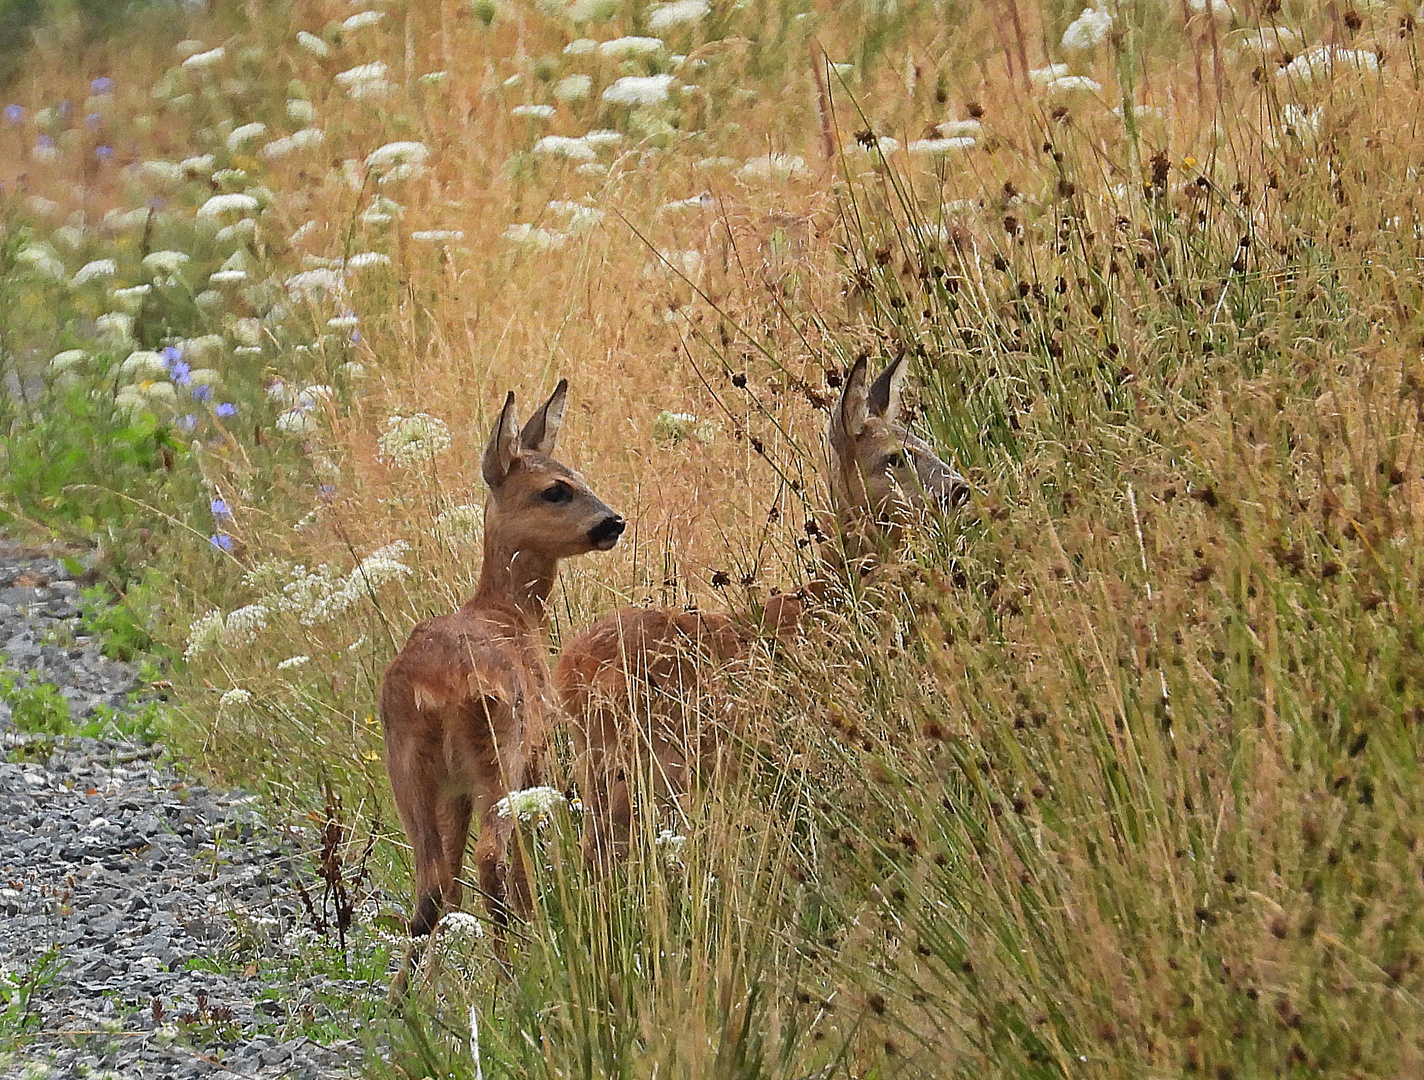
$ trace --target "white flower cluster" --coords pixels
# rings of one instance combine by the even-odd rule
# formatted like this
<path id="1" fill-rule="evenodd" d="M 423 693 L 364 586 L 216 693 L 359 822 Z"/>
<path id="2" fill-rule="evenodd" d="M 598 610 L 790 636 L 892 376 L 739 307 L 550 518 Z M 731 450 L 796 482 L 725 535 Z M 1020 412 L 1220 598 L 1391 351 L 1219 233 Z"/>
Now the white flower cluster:
<path id="1" fill-rule="evenodd" d="M 655 4 L 648 11 L 647 26 L 653 31 L 660 32 L 676 27 L 697 22 L 708 16 L 712 12 L 709 0 L 671 0 L 671 2 Z"/>
<path id="2" fill-rule="evenodd" d="M 685 866 L 684 853 L 688 843 L 688 837 L 675 833 L 670 829 L 663 829 L 654 840 L 654 844 L 661 852 L 670 865 Z"/>
<path id="3" fill-rule="evenodd" d="M 803 178 L 809 176 L 810 172 L 802 156 L 776 153 L 748 160 L 736 173 L 739 179 L 749 182 L 763 182 Z"/>
<path id="4" fill-rule="evenodd" d="M 233 611 L 226 617 L 219 639 L 222 644 L 232 648 L 239 647 L 252 643 L 267 626 L 269 610 L 266 605 L 256 603 L 243 606 Z"/>
<path id="5" fill-rule="evenodd" d="M 334 78 L 337 84 L 343 87 L 353 99 L 381 98 L 387 95 L 394 86 L 388 79 L 389 67 L 384 61 L 376 61 L 339 72 Z"/>
<path id="6" fill-rule="evenodd" d="M 365 161 L 366 167 L 378 175 L 380 183 L 395 182 L 416 178 L 427 172 L 428 147 L 417 141 L 398 141 L 383 145 L 369 154 Z"/>
<path id="7" fill-rule="evenodd" d="M 1376 73 L 1379 68 L 1379 58 L 1375 53 L 1362 50 L 1353 50 L 1338 46 L 1317 45 L 1308 49 L 1276 72 L 1277 79 L 1303 86 L 1331 77 L 1341 70 L 1352 70 L 1359 73 Z"/>
<path id="8" fill-rule="evenodd" d="M 546 786 L 539 786 L 511 792 L 496 803 L 496 810 L 500 817 L 508 818 L 513 817 L 524 821 L 541 819 L 560 806 L 565 805 L 567 801 L 563 793 L 557 789 Z"/>
<path id="9" fill-rule="evenodd" d="M 1069 51 L 1086 51 L 1095 48 L 1106 39 L 1112 27 L 1113 17 L 1110 11 L 1105 6 L 1100 9 L 1091 7 L 1085 8 L 1079 16 L 1066 28 L 1062 38 L 1062 48 Z"/>
<path id="10" fill-rule="evenodd" d="M 674 78 L 671 74 L 658 74 L 646 76 L 624 75 L 603 91 L 602 99 L 611 104 L 635 107 L 657 105 L 669 99 Z"/>
<path id="11" fill-rule="evenodd" d="M 430 461 L 450 446 L 451 439 L 447 426 L 439 419 L 424 413 L 417 413 L 408 417 L 396 415 L 388 419 L 385 432 L 377 439 L 381 458 L 403 468 L 410 468 Z"/>
<path id="12" fill-rule="evenodd" d="M 220 709 L 248 704 L 252 701 L 252 694 L 248 690 L 240 688 L 232 688 L 222 694 L 218 703 Z"/>
<path id="13" fill-rule="evenodd" d="M 184 654 L 185 658 L 190 660 L 210 649 L 218 643 L 224 630 L 225 623 L 222 611 L 214 609 L 208 611 L 193 621 L 190 625 L 187 644 Z"/>
<path id="14" fill-rule="evenodd" d="M 276 666 L 276 670 L 291 670 L 305 665 L 310 662 L 310 657 L 306 655 L 295 655 L 279 662 Z"/>

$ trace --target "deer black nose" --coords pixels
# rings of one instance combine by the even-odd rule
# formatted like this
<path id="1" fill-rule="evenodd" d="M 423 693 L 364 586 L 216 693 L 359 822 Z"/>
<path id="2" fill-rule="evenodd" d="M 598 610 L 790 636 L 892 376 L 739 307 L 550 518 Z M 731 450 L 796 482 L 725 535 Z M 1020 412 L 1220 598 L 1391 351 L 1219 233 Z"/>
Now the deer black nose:
<path id="1" fill-rule="evenodd" d="M 588 531 L 589 542 L 600 550 L 607 550 L 614 546 L 626 527 L 626 523 L 621 516 L 614 514 L 605 518 Z"/>

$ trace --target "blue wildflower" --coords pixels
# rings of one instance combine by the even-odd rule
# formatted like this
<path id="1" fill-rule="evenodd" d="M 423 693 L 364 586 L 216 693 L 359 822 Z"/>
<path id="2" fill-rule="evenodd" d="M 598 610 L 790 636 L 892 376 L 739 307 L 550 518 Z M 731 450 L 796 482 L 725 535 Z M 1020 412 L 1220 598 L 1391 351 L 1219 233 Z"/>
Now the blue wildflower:
<path id="1" fill-rule="evenodd" d="M 216 415 L 220 417 L 229 417 L 234 415 L 238 412 L 238 408 L 236 404 L 226 402 L 217 404 L 214 410 Z"/>
<path id="2" fill-rule="evenodd" d="M 223 498 L 213 498 L 210 504 L 211 513 L 216 517 L 222 518 L 231 516 L 230 509 Z"/>
<path id="3" fill-rule="evenodd" d="M 336 489 L 334 485 L 328 483 L 324 483 L 319 486 L 319 494 L 324 497 L 329 498 L 335 495 Z"/>
<path id="4" fill-rule="evenodd" d="M 36 149 L 49 150 L 56 148 L 55 140 L 49 134 L 41 134 L 37 137 L 36 144 Z"/>
<path id="5" fill-rule="evenodd" d="M 191 365 L 184 360 L 177 360 L 169 364 L 169 371 L 174 382 L 180 386 L 188 386 L 191 382 Z"/>
<path id="6" fill-rule="evenodd" d="M 4 116 L 6 121 L 13 126 L 17 126 L 23 122 L 25 117 L 26 112 L 23 106 L 16 104 L 8 104 L 4 110 Z"/>
<path id="7" fill-rule="evenodd" d="M 103 95 L 111 92 L 114 84 L 112 79 L 108 77 L 98 77 L 90 81 L 90 92 L 95 95 Z"/>
<path id="8" fill-rule="evenodd" d="M 176 421 L 179 428 L 185 431 L 191 432 L 196 428 L 198 420 L 196 414 L 189 413 L 181 416 Z"/>
<path id="9" fill-rule="evenodd" d="M 106 161 L 112 159 L 114 152 L 113 148 L 107 145 L 101 145 L 95 149 L 95 157 L 102 161 Z"/>
<path id="10" fill-rule="evenodd" d="M 225 552 L 232 552 L 234 543 L 232 537 L 224 533 L 215 533 L 209 537 L 209 543 L 216 548 Z"/>
<path id="11" fill-rule="evenodd" d="M 191 395 L 195 401 L 202 402 L 206 402 L 210 400 L 213 392 L 211 386 L 205 385 L 198 385 L 191 388 Z"/>

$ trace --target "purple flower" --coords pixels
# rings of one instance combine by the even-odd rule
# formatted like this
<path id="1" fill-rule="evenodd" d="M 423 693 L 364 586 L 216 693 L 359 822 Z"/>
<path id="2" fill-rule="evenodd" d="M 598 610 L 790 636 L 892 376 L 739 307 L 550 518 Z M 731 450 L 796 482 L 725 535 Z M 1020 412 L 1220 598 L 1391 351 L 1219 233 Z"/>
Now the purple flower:
<path id="1" fill-rule="evenodd" d="M 61 118 L 67 120 L 72 116 L 75 107 L 71 101 L 65 100 L 60 103 L 58 107 L 58 112 Z"/>
<path id="2" fill-rule="evenodd" d="M 233 541 L 232 537 L 224 533 L 215 533 L 209 537 L 209 543 L 216 548 L 225 552 L 231 552 L 233 548 Z"/>
<path id="3" fill-rule="evenodd" d="M 212 396 L 212 387 L 207 385 L 198 385 L 191 388 L 191 395 L 195 401 L 202 402 L 206 402 L 210 400 Z"/>
<path id="4" fill-rule="evenodd" d="M 216 415 L 220 417 L 229 417 L 235 415 L 238 411 L 238 406 L 234 403 L 218 403 L 214 410 Z"/>
<path id="5" fill-rule="evenodd" d="M 225 501 L 220 498 L 213 498 L 210 504 L 211 513 L 216 517 L 222 518 L 231 516 L 229 508 Z"/>
<path id="6" fill-rule="evenodd" d="M 4 110 L 4 116 L 7 122 L 13 126 L 17 126 L 24 121 L 26 111 L 23 106 L 16 104 L 8 104 Z"/>
<path id="7" fill-rule="evenodd" d="M 55 141 L 49 134 L 41 134 L 37 137 L 36 144 L 36 148 L 43 150 L 50 150 L 55 148 Z"/>
<path id="8" fill-rule="evenodd" d="M 112 159 L 114 152 L 113 148 L 107 145 L 101 145 L 95 149 L 95 157 L 100 160 L 105 161 Z"/>
<path id="9" fill-rule="evenodd" d="M 161 353 L 163 360 L 171 367 L 173 363 L 181 359 L 182 353 L 177 347 L 171 345 L 164 348 Z"/>
<path id="10" fill-rule="evenodd" d="M 100 113 L 94 112 L 85 116 L 85 125 L 91 129 L 96 129 L 103 123 L 103 117 Z"/>
<path id="11" fill-rule="evenodd" d="M 186 386 L 191 383 L 191 366 L 184 360 L 175 360 L 168 365 L 173 380 L 177 385 Z"/>
<path id="12" fill-rule="evenodd" d="M 324 483 L 320 485 L 318 490 L 320 495 L 328 499 L 336 494 L 336 489 L 334 485 L 328 483 Z"/>
<path id="13" fill-rule="evenodd" d="M 351 339 L 352 345 L 360 345 L 362 338 L 361 332 L 357 329 L 352 331 Z"/>
<path id="14" fill-rule="evenodd" d="M 197 427 L 197 415 L 190 413 L 180 416 L 177 420 L 177 424 L 180 429 L 191 432 Z"/>
<path id="15" fill-rule="evenodd" d="M 111 92 L 114 84 L 112 79 L 108 77 L 98 77 L 90 81 L 90 92 L 95 95 L 103 95 Z"/>

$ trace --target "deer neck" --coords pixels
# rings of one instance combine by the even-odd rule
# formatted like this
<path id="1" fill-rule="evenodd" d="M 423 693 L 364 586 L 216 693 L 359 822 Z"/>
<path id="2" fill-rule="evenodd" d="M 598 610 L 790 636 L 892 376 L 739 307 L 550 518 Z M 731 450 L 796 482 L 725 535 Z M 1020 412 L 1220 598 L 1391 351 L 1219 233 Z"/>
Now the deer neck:
<path id="1" fill-rule="evenodd" d="M 475 595 L 466 603 L 465 608 L 514 608 L 530 627 L 542 627 L 546 620 L 546 604 L 557 574 L 557 560 L 532 551 L 515 549 L 486 533 L 483 564 Z"/>

